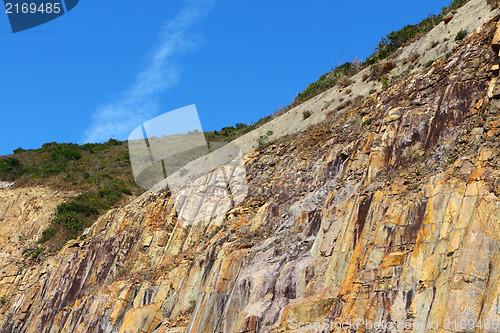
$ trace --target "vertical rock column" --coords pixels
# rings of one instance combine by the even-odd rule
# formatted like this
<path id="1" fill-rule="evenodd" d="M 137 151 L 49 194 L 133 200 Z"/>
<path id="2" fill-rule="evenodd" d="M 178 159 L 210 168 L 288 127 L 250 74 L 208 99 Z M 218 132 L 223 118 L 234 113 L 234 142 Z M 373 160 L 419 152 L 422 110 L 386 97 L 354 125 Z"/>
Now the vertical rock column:
<path id="1" fill-rule="evenodd" d="M 496 136 L 500 134 L 500 122 L 498 118 L 500 111 L 500 84 L 499 80 L 500 64 L 500 21 L 497 25 L 496 31 L 491 45 L 494 53 L 494 64 L 492 65 L 491 72 L 492 77 L 488 89 L 487 96 L 490 102 L 489 113 L 495 117 L 495 121 L 490 122 L 490 127 L 488 131 L 488 137 Z"/>
<path id="2" fill-rule="evenodd" d="M 495 54 L 494 61 L 495 62 L 491 69 L 492 75 L 492 79 L 491 79 L 488 91 L 488 99 L 496 99 L 500 97 L 500 86 L 497 85 L 500 66 L 499 63 L 500 41 L 500 23 L 499 21 L 492 43 L 492 49 Z"/>

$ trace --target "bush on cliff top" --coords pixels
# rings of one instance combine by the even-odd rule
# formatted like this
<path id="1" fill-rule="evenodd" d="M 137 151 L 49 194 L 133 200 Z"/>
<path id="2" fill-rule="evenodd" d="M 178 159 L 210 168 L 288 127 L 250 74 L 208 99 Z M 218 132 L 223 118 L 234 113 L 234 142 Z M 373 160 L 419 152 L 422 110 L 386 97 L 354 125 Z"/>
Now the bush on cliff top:
<path id="1" fill-rule="evenodd" d="M 47 248 L 58 248 L 67 240 L 77 237 L 84 229 L 92 224 L 98 215 L 121 203 L 125 195 L 138 195 L 144 191 L 135 185 L 128 152 L 128 147 L 126 143 L 112 139 L 105 143 L 80 145 L 69 143 L 61 144 L 53 142 L 44 144 L 40 149 L 27 150 L 20 148 L 16 149 L 13 155 L 0 158 L 0 180 L 15 181 L 17 185 L 39 185 L 48 186 L 56 189 L 71 190 L 82 194 L 59 205 L 55 212 L 55 216 L 49 227 L 42 234 L 39 243 L 51 242 Z"/>
<path id="2" fill-rule="evenodd" d="M 18 178 L 25 172 L 23 164 L 16 158 L 12 157 L 0 158 L 0 179 L 7 180 L 14 180 Z"/>

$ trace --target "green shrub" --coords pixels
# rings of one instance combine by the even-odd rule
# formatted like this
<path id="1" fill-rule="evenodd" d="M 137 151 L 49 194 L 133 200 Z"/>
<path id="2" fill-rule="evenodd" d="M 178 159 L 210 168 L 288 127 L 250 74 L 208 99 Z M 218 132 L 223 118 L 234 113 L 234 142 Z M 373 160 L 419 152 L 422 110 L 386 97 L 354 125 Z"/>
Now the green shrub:
<path id="1" fill-rule="evenodd" d="M 80 215 L 87 216 L 97 215 L 99 211 L 95 208 L 88 205 L 82 204 L 75 202 L 70 202 L 66 203 L 63 203 L 57 206 L 57 213 L 58 215 L 71 212 L 74 212 Z"/>
<path id="2" fill-rule="evenodd" d="M 298 94 L 294 101 L 295 104 L 298 104 L 307 100 L 327 90 L 336 85 L 337 82 L 340 78 L 345 77 L 344 82 L 347 82 L 348 78 L 357 73 L 360 69 L 360 65 L 356 62 L 347 62 L 333 69 L 319 78 L 318 81 L 312 83 L 302 92 Z"/>
<path id="3" fill-rule="evenodd" d="M 31 257 L 33 260 L 37 259 L 40 254 L 44 251 L 44 248 L 37 248 L 34 252 Z"/>
<path id="4" fill-rule="evenodd" d="M 52 223 L 61 225 L 73 234 L 74 234 L 82 230 L 86 227 L 86 222 L 87 218 L 96 216 L 99 212 L 96 208 L 89 205 L 79 203 L 77 202 L 73 201 L 71 202 L 63 203 L 57 206 L 56 213 L 56 217 Z M 49 239 L 55 235 L 54 229 L 50 227 L 42 232 L 42 239 L 45 241 Z"/>
<path id="5" fill-rule="evenodd" d="M 47 242 L 55 236 L 55 229 L 51 227 L 46 228 L 48 229 L 43 230 L 41 238 L 36 242 L 39 243 L 39 244 Z"/>
<path id="6" fill-rule="evenodd" d="M 105 187 L 106 188 L 101 188 L 98 193 L 98 195 L 102 198 L 111 194 L 112 192 L 109 188 Z"/>
<path id="7" fill-rule="evenodd" d="M 16 158 L 12 157 L 5 157 L 7 158 L 0 159 L 0 171 L 10 171 L 20 166 L 21 165 L 20 161 Z"/>
<path id="8" fill-rule="evenodd" d="M 111 189 L 108 187 L 103 187 L 105 188 L 101 188 L 98 193 L 99 197 L 104 198 L 104 199 L 109 201 L 113 201 L 113 203 L 117 201 L 122 197 L 121 193 L 113 189 Z"/>
<path id="9" fill-rule="evenodd" d="M 15 154 L 17 154 L 27 151 L 20 147 L 16 149 L 12 152 Z"/>
<path id="10" fill-rule="evenodd" d="M 124 142 L 114 139 L 110 138 L 104 145 L 108 147 L 118 146 L 122 144 Z"/>
<path id="11" fill-rule="evenodd" d="M 381 82 L 382 84 L 382 89 L 384 89 L 384 90 L 388 88 L 390 84 L 389 83 L 389 79 L 388 77 L 384 77 Z"/>
<path id="12" fill-rule="evenodd" d="M 133 194 L 131 190 L 127 188 L 123 188 L 125 189 L 121 189 L 122 193 L 129 195 L 132 195 Z"/>
<path id="13" fill-rule="evenodd" d="M 119 179 L 112 181 L 112 185 L 116 191 L 129 195 L 132 195 L 132 192 L 128 187 L 123 180 Z M 121 197 L 121 193 L 119 196 Z"/>
<path id="14" fill-rule="evenodd" d="M 25 171 L 25 170 L 22 163 L 16 158 L 12 157 L 8 157 L 4 158 L 0 158 L 0 177 L 8 180 L 12 180 L 16 179 L 22 175 Z"/>
<path id="15" fill-rule="evenodd" d="M 258 151 L 262 150 L 268 146 L 268 136 L 266 135 L 260 135 L 258 141 L 258 145 L 257 149 Z"/>
<path id="16" fill-rule="evenodd" d="M 460 41 L 464 39 L 467 35 L 467 31 L 466 30 L 462 30 L 458 32 L 455 38 L 455 41 Z"/>
<path id="17" fill-rule="evenodd" d="M 432 66 L 432 64 L 436 61 L 434 60 L 430 60 L 424 64 L 424 67 L 427 68 L 431 66 Z"/>
<path id="18" fill-rule="evenodd" d="M 53 160 L 57 160 L 58 158 L 62 157 L 68 160 L 78 160 L 82 158 L 82 157 L 81 153 L 77 150 L 71 149 L 56 149 L 52 154 L 52 158 Z"/>
<path id="19" fill-rule="evenodd" d="M 66 213 L 59 214 L 55 220 L 55 223 L 60 224 L 61 224 L 68 229 L 72 231 L 76 232 L 83 229 L 84 225 L 83 220 L 79 214 L 75 212 L 64 212 Z"/>
<path id="20" fill-rule="evenodd" d="M 373 122 L 374 118 L 372 117 L 369 118 L 362 123 L 362 126 L 367 126 L 371 124 Z"/>
<path id="21" fill-rule="evenodd" d="M 34 260 L 38 258 L 38 257 L 44 250 L 44 248 L 31 248 L 31 247 L 23 250 L 22 253 L 25 257 L 30 257 Z"/>
<path id="22" fill-rule="evenodd" d="M 43 166 L 41 169 L 41 174 L 44 176 L 48 176 L 58 174 L 62 172 L 64 172 L 64 167 L 60 166 L 55 166 L 50 165 L 46 166 Z"/>

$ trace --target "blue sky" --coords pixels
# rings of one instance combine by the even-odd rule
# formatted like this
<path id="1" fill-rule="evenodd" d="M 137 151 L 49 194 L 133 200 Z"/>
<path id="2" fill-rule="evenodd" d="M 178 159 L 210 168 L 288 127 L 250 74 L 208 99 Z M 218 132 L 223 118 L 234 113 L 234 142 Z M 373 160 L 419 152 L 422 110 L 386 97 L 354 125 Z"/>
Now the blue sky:
<path id="1" fill-rule="evenodd" d="M 0 13 L 0 107 L 2 123 L 0 135 L 0 155 L 9 154 L 16 148 L 39 148 L 45 142 L 68 142 L 107 141 L 110 137 L 125 140 L 130 132 L 144 121 L 169 111 L 195 103 L 204 130 L 214 130 L 240 122 L 249 123 L 272 113 L 292 101 L 294 96 L 337 64 L 369 56 L 383 36 L 408 24 L 416 23 L 431 13 L 438 13 L 450 1 L 438 0 L 406 1 L 372 1 L 280 0 L 268 1 L 200 0 L 96 1 L 82 0 L 72 11 L 51 22 L 24 32 L 12 34 L 6 13 Z"/>

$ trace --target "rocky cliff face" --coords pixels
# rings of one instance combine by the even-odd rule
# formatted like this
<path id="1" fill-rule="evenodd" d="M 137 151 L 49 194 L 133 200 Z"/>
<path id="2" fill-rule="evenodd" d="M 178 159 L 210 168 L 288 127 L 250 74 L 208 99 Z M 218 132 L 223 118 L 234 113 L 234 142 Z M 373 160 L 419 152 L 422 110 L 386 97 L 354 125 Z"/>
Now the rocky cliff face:
<path id="1" fill-rule="evenodd" d="M 12 184 L 5 183 L 4 189 L 0 191 L 0 220 L 1 224 L 0 233 L 0 301 L 2 308 L 0 318 L 4 318 L 6 301 L 23 289 L 28 286 L 20 284 L 20 278 L 25 274 L 29 275 L 32 269 L 32 264 L 24 259 L 27 254 L 24 250 L 35 244 L 37 239 L 53 217 L 54 211 L 57 205 L 65 201 L 76 193 L 57 191 L 47 188 L 38 187 L 17 189 L 9 189 Z"/>
<path id="2" fill-rule="evenodd" d="M 0 288 L 3 292 L 0 332 L 315 332 L 348 332 L 353 329 L 363 332 L 498 332 L 500 323 L 500 144 L 500 101 L 496 81 L 498 58 L 491 47 L 498 22 L 492 20 L 460 44 L 448 56 L 438 60 L 418 74 L 406 76 L 397 83 L 350 108 L 329 114 L 327 120 L 283 142 L 244 156 L 249 190 L 244 202 L 218 218 L 186 227 L 177 222 L 173 201 L 167 192 L 147 193 L 126 207 L 110 211 L 99 219 L 82 239 L 70 242 L 59 253 L 21 261 L 20 267 L 1 271 Z M 15 201 L 2 200 L 0 211 L 8 211 Z M 30 227 L 25 237 L 34 236 L 43 227 Z M 3 245 L 14 232 L 2 228 Z M 21 189 L 16 189 L 17 196 L 30 196 Z M 0 192 L 4 198 L 11 194 L 10 190 Z M 44 212 L 52 208 L 44 203 Z"/>

